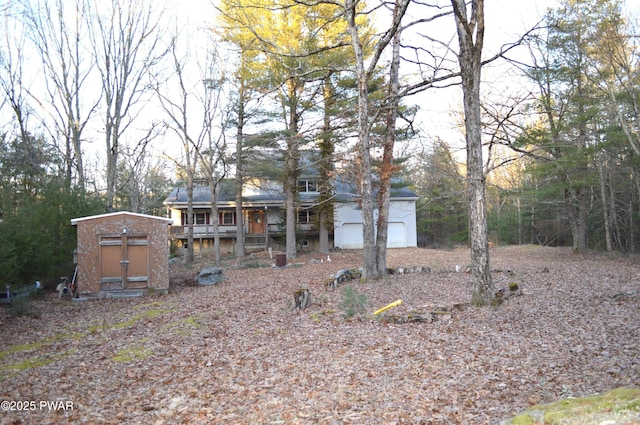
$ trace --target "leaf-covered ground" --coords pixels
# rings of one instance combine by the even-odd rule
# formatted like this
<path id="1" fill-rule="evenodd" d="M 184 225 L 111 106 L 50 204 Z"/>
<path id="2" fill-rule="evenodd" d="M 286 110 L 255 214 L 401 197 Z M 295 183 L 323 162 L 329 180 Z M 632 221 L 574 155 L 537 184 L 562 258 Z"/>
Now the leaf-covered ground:
<path id="1" fill-rule="evenodd" d="M 460 271 L 470 262 L 467 248 L 444 251 L 420 249 L 390 250 L 388 266 L 429 266 L 431 273 L 390 276 L 386 281 L 363 284 L 352 280 L 333 292 L 325 290 L 325 281 L 338 270 L 360 266 L 361 252 L 333 252 L 329 263 L 323 255 L 302 256 L 288 268 L 272 268 L 265 254 L 241 262 L 227 261 L 224 270 L 227 280 L 218 286 L 199 287 L 188 283 L 196 271 L 175 269 L 171 294 L 132 299 L 69 302 L 50 294 L 32 304 L 40 317 L 9 317 L 7 307 L 0 309 L 0 398 L 29 411 L 0 411 L 0 424 L 124 423 L 151 424 L 494 424 L 531 406 L 569 396 L 582 396 L 621 387 L 640 387 L 640 257 L 598 254 L 574 255 L 569 249 L 528 246 L 493 248 L 490 253 L 496 290 L 517 282 L 525 294 L 509 299 L 499 307 L 456 310 L 450 319 L 426 323 L 390 323 L 369 318 L 370 313 L 400 298 L 404 303 L 382 314 L 402 315 L 414 310 L 426 310 L 470 301 L 470 275 Z M 348 285 L 367 297 L 367 312 L 347 319 L 342 315 L 343 288 Z M 293 310 L 293 292 L 304 285 L 311 290 L 314 302 L 307 310 Z M 63 405 L 40 404 L 62 400 Z"/>

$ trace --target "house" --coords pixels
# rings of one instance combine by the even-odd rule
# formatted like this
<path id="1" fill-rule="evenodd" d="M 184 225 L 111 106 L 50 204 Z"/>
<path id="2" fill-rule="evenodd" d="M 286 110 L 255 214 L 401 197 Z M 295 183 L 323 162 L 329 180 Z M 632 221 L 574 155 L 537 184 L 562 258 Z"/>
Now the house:
<path id="1" fill-rule="evenodd" d="M 276 250 L 283 250 L 285 241 L 285 194 L 280 179 L 263 175 L 249 180 L 243 185 L 242 202 L 242 220 L 245 236 L 245 249 L 250 252 L 264 250 L 270 247 Z M 330 234 L 330 243 L 337 249 L 362 249 L 362 215 L 358 205 L 357 191 L 347 183 L 348 178 L 339 176 L 334 180 L 333 219 L 333 230 Z M 298 178 L 297 227 L 297 242 L 301 251 L 316 251 L 319 244 L 319 234 L 316 216 L 319 197 L 317 176 L 309 166 Z M 405 187 L 392 190 L 390 206 L 389 247 L 416 247 L 416 206 L 417 195 Z M 213 250 L 214 229 L 211 214 L 212 197 L 210 189 L 204 186 L 195 186 L 193 193 L 194 225 L 194 252 L 199 253 Z M 223 181 L 217 195 L 219 230 L 221 252 L 234 252 L 238 219 L 235 208 L 235 194 L 232 181 Z M 173 222 L 171 229 L 171 238 L 184 248 L 187 240 L 187 194 L 184 187 L 175 187 L 164 201 L 168 216 Z"/>
<path id="2" fill-rule="evenodd" d="M 363 249 L 363 220 L 362 211 L 358 205 L 359 196 L 352 190 L 348 190 L 349 186 L 339 181 L 336 184 L 336 196 L 334 204 L 334 247 L 344 249 Z M 416 207 L 417 195 L 404 185 L 397 187 L 392 187 L 391 192 L 388 222 L 388 233 L 387 248 L 396 248 L 417 247 Z M 378 217 L 377 208 L 374 212 L 374 223 Z"/>
<path id="3" fill-rule="evenodd" d="M 127 212 L 116 212 L 72 219 L 71 224 L 77 227 L 77 272 L 75 278 L 80 296 L 87 297 L 105 298 L 142 295 L 150 291 L 167 293 L 169 284 L 168 260 L 169 254 L 169 235 L 168 228 L 172 221 L 166 218 Z"/>

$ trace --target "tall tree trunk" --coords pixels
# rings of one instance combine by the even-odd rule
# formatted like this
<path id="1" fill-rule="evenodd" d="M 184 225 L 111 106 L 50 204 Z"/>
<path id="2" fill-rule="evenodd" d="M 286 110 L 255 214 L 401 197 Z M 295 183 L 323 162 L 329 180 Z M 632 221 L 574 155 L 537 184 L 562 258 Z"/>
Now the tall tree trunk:
<path id="1" fill-rule="evenodd" d="M 603 216 L 605 235 L 605 246 L 607 251 L 610 252 L 614 249 L 612 248 L 611 235 L 611 229 L 608 203 L 606 193 L 606 180 L 604 168 L 603 159 L 596 158 L 597 166 L 599 175 L 600 193 L 602 206 Z"/>
<path id="2" fill-rule="evenodd" d="M 107 213 L 114 212 L 114 201 L 116 192 L 117 178 L 117 163 L 119 155 L 119 148 L 118 137 L 114 134 L 115 132 L 113 124 L 109 124 L 113 119 L 107 118 L 106 132 L 105 132 L 107 156 L 106 177 L 105 209 Z"/>
<path id="3" fill-rule="evenodd" d="M 236 158 L 235 188 L 236 228 L 236 257 L 240 258 L 246 255 L 244 240 L 243 213 L 243 202 L 242 198 L 243 184 L 243 175 L 242 171 L 243 165 L 243 151 L 245 108 L 244 110 L 245 102 L 245 89 L 243 77 L 241 75 L 240 80 L 238 107 L 238 117 L 236 143 L 236 150 L 235 154 Z M 244 62 L 244 53 L 242 59 Z"/>
<path id="4" fill-rule="evenodd" d="M 628 230 L 630 241 L 629 239 L 628 248 L 629 252 L 636 252 L 637 250 L 635 240 L 636 239 L 635 234 L 635 220 L 636 214 L 640 214 L 640 177 L 638 173 L 637 167 L 632 167 L 632 180 L 635 187 L 635 191 L 633 191 L 630 201 L 628 215 L 629 213 L 629 232 Z M 634 211 L 634 206 L 638 204 L 638 211 Z"/>
<path id="5" fill-rule="evenodd" d="M 573 187 L 565 190 L 565 205 L 570 225 L 572 236 L 572 244 L 574 252 L 581 253 L 586 253 L 587 247 L 587 189 L 582 185 L 578 187 Z"/>
<path id="6" fill-rule="evenodd" d="M 334 167 L 333 164 L 333 158 L 334 148 L 332 138 L 331 116 L 334 100 L 333 101 L 334 92 L 331 81 L 331 76 L 330 74 L 325 77 L 323 82 L 324 112 L 323 130 L 319 142 L 320 156 L 320 171 L 321 179 L 319 186 L 319 206 L 318 210 L 319 218 L 319 253 L 329 253 L 329 236 L 330 214 L 333 214 L 333 202 L 330 201 L 333 191 L 331 181 Z"/>
<path id="7" fill-rule="evenodd" d="M 484 34 L 484 0 L 471 0 L 471 16 L 467 18 L 467 3 L 463 0 L 452 0 L 460 48 L 458 58 L 460 66 L 464 108 L 467 152 L 467 177 L 469 194 L 470 238 L 471 249 L 472 295 L 472 304 L 479 306 L 491 305 L 495 298 L 494 287 L 490 271 L 485 192 L 485 181 L 482 156 L 480 92 L 481 72 L 481 57 Z"/>
<path id="8" fill-rule="evenodd" d="M 81 101 L 80 97 L 83 92 L 82 87 L 84 82 L 83 73 L 80 68 L 81 58 L 80 48 L 81 42 L 81 36 L 80 29 L 82 12 L 79 1 L 75 5 L 76 11 L 74 32 L 72 34 L 73 42 L 69 49 L 73 59 L 70 65 L 73 71 L 71 85 L 73 88 L 71 93 L 67 93 L 66 97 L 68 102 L 67 108 L 72 142 L 77 174 L 77 184 L 81 190 L 85 191 L 85 176 L 83 154 L 81 145 L 82 141 L 82 129 L 94 109 L 92 108 L 88 113 L 83 124 L 81 121 Z"/>
<path id="9" fill-rule="evenodd" d="M 215 176 L 210 179 L 210 193 L 212 201 L 211 206 L 211 218 L 210 222 L 213 227 L 214 241 L 214 250 L 215 260 L 216 264 L 219 264 L 221 260 L 220 239 L 219 224 L 219 213 L 217 199 L 218 201 L 217 191 L 218 183 Z"/>
<path id="10" fill-rule="evenodd" d="M 588 202 L 589 198 L 588 193 L 588 188 L 584 186 L 581 186 L 578 191 L 579 208 L 578 221 L 579 238 L 578 243 L 578 251 L 581 253 L 586 253 L 588 246 Z"/>
<path id="11" fill-rule="evenodd" d="M 386 115 L 386 122 L 385 139 L 383 147 L 383 155 L 380 174 L 380 186 L 378 196 L 378 212 L 376 244 L 377 248 L 376 256 L 377 254 L 376 262 L 377 272 L 379 276 L 385 276 L 387 272 L 386 261 L 388 238 L 388 230 L 390 201 L 391 179 L 394 172 L 393 153 L 396 137 L 396 123 L 399 101 L 399 78 L 401 29 L 398 29 L 394 35 L 392 42 L 392 60 L 389 73 L 389 87 L 387 108 Z M 400 10 L 397 1 L 394 10 L 394 16 L 398 14 Z"/>
<path id="12" fill-rule="evenodd" d="M 616 193 L 613 176 L 613 171 L 610 166 L 607 160 L 606 176 L 608 177 L 609 189 L 610 220 L 613 227 L 613 233 L 615 237 L 612 242 L 612 246 L 614 250 L 623 247 L 623 241 L 621 232 L 620 225 L 616 208 Z"/>
<path id="13" fill-rule="evenodd" d="M 521 198 L 519 194 L 516 198 L 517 218 L 518 240 L 518 246 L 522 245 L 522 221 L 521 202 Z"/>
<path id="14" fill-rule="evenodd" d="M 297 184 L 300 173 L 299 166 L 299 150 L 301 137 L 298 133 L 299 118 L 297 93 L 299 89 L 298 81 L 294 79 L 290 79 L 287 84 L 287 94 L 286 99 L 282 95 L 281 102 L 283 106 L 283 111 L 287 111 L 284 106 L 288 104 L 288 116 L 285 120 L 287 123 L 287 151 L 285 154 L 285 183 L 286 199 L 285 203 L 286 209 L 286 253 L 287 257 L 293 259 L 297 257 L 297 203 L 298 189 Z"/>
<path id="15" fill-rule="evenodd" d="M 578 235 L 579 231 L 578 228 L 577 209 L 575 206 L 577 198 L 575 194 L 575 189 L 564 189 L 564 199 L 566 212 L 570 227 L 572 238 L 572 248 L 574 252 L 578 252 Z"/>
<path id="16" fill-rule="evenodd" d="M 369 124 L 368 77 L 365 67 L 363 49 L 359 36 L 356 21 L 357 12 L 356 10 L 357 0 L 346 0 L 346 9 L 352 46 L 354 50 L 358 98 L 358 141 L 357 145 L 359 165 L 359 187 L 361 195 L 361 204 L 363 219 L 363 268 L 362 279 L 367 280 L 374 280 L 380 278 L 376 265 L 376 254 L 374 220 L 373 212 L 374 204 L 372 187 Z"/>
<path id="17" fill-rule="evenodd" d="M 186 169 L 187 183 L 186 181 L 187 203 L 187 248 L 185 261 L 189 263 L 193 262 L 194 256 L 194 211 L 193 207 L 194 177 L 194 170 L 191 163 L 191 156 L 190 141 L 186 132 L 186 113 L 184 117 L 185 122 L 183 124 L 183 136 L 184 150 L 186 161 L 185 165 Z"/>
<path id="18" fill-rule="evenodd" d="M 288 147 L 285 160 L 286 168 L 286 185 L 285 183 L 286 195 L 285 205 L 286 209 L 286 258 L 293 259 L 297 257 L 297 243 L 296 238 L 297 216 L 296 209 L 298 162 L 298 146 L 294 136 L 290 136 L 287 143 Z"/>

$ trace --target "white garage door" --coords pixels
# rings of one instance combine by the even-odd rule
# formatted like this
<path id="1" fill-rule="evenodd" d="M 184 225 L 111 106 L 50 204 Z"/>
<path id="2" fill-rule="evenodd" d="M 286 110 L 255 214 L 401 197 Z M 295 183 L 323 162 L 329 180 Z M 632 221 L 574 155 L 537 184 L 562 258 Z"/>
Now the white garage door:
<path id="1" fill-rule="evenodd" d="M 345 249 L 363 249 L 363 225 L 360 223 L 347 223 L 342 226 L 343 245 L 342 248 Z"/>
<path id="2" fill-rule="evenodd" d="M 392 248 L 403 248 L 407 246 L 406 239 L 405 224 L 402 222 L 395 222 L 391 223 L 388 223 L 388 236 L 387 247 Z"/>
<path id="3" fill-rule="evenodd" d="M 343 245 L 342 249 L 363 249 L 363 225 L 360 223 L 347 223 L 342 226 Z M 407 246 L 405 226 L 404 222 L 394 222 L 388 224 L 388 236 L 387 247 L 392 248 L 402 248 Z"/>

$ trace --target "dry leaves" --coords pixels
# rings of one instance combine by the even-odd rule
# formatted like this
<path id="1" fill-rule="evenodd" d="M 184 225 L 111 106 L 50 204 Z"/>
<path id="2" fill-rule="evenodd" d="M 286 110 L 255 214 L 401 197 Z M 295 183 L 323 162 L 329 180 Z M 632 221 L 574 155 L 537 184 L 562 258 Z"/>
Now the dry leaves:
<path id="1" fill-rule="evenodd" d="M 332 252 L 331 263 L 310 260 L 321 256 L 302 256 L 297 265 L 281 269 L 268 267 L 240 269 L 225 266 L 226 281 L 218 286 L 200 287 L 184 284 L 185 275 L 196 272 L 175 271 L 184 281 L 173 294 L 141 298 L 74 303 L 51 296 L 37 302 L 41 318 L 10 318 L 1 310 L 0 399 L 18 401 L 73 401 L 73 410 L 45 409 L 0 412 L 0 423 L 281 424 L 492 424 L 531 405 L 565 396 L 592 394 L 621 386 L 640 386 L 640 281 L 638 256 L 620 257 L 601 254 L 573 255 L 569 249 L 528 246 L 494 248 L 491 253 L 496 290 L 517 281 L 525 295 L 510 299 L 498 308 L 456 310 L 450 320 L 431 323 L 390 324 L 363 317 L 345 319 L 340 311 L 341 291 L 327 292 L 323 286 L 330 275 L 341 269 L 360 266 L 360 252 Z M 445 251 L 406 249 L 389 251 L 389 266 L 430 266 L 431 274 L 396 275 L 381 283 L 348 283 L 367 296 L 369 313 L 399 298 L 404 302 L 387 313 L 400 314 L 417 309 L 468 302 L 470 298 L 470 275 L 454 271 L 469 264 L 468 249 Z M 314 303 L 304 311 L 293 310 L 293 293 L 303 285 L 311 289 Z M 269 263 L 263 255 L 255 261 Z"/>

